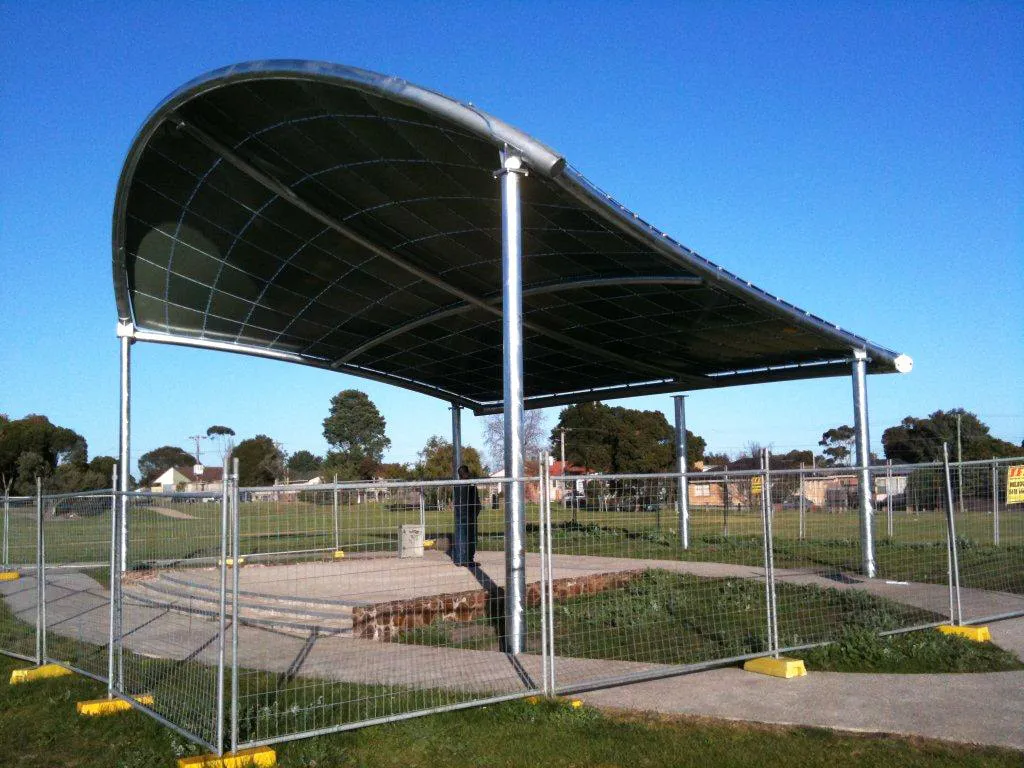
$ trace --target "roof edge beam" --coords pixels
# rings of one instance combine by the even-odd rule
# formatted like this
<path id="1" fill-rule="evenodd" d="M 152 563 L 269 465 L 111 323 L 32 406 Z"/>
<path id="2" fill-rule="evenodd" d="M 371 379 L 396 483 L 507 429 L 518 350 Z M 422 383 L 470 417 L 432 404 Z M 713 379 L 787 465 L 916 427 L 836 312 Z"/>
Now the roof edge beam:
<path id="1" fill-rule="evenodd" d="M 704 283 L 703 278 L 686 276 L 616 276 L 618 277 L 589 278 L 571 282 L 546 283 L 524 288 L 522 294 L 524 298 L 531 296 L 568 290 L 611 286 L 632 285 L 663 285 L 672 284 L 690 287 L 698 287 Z M 361 354 L 378 345 L 414 329 L 462 313 L 474 307 L 465 301 L 415 319 L 392 329 L 362 344 L 334 362 L 339 364 L 350 362 Z M 483 298 L 487 303 L 496 306 L 502 299 L 501 293 L 495 293 Z"/>
<path id="2" fill-rule="evenodd" d="M 386 373 L 365 367 L 353 365 L 334 366 L 326 361 L 296 353 L 217 340 L 180 336 L 163 332 L 135 329 L 131 339 L 136 341 L 220 351 L 294 363 L 327 370 L 338 371 L 362 378 L 388 384 L 424 394 L 473 410 L 481 407 L 481 402 L 464 397 L 448 390 L 436 387 L 418 380 Z"/>

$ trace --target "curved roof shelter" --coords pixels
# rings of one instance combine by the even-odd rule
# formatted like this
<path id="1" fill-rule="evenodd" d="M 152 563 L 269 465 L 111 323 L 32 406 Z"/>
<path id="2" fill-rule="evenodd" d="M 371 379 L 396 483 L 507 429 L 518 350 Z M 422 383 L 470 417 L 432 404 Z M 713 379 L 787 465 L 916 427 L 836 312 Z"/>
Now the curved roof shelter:
<path id="1" fill-rule="evenodd" d="M 689 250 L 600 192 L 555 151 L 477 108 L 395 78 L 341 66 L 297 60 L 239 64 L 204 75 L 173 93 L 150 115 L 131 147 L 118 187 L 113 230 L 113 277 L 122 333 L 137 339 L 210 348 L 281 359 L 375 379 L 435 396 L 482 413 L 502 410 L 502 191 L 494 175 L 505 147 L 523 156 L 530 176 L 522 182 L 523 375 L 526 407 L 791 379 L 849 374 L 854 351 L 867 353 L 869 373 L 910 370 L 910 359 L 860 338 L 762 291 Z"/>

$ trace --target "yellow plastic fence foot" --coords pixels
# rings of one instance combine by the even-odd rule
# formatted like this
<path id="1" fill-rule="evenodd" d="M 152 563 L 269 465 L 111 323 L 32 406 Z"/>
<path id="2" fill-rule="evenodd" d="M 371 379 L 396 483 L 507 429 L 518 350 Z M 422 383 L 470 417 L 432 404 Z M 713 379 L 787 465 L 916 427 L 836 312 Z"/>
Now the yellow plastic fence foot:
<path id="1" fill-rule="evenodd" d="M 344 551 L 339 549 L 339 550 L 334 551 L 333 556 L 334 559 L 341 559 L 345 557 L 345 553 Z"/>
<path id="2" fill-rule="evenodd" d="M 423 543 L 424 549 L 431 549 L 436 547 L 436 540 L 432 539 L 425 539 Z"/>
<path id="3" fill-rule="evenodd" d="M 35 681 L 40 679 L 51 678 L 66 676 L 73 674 L 71 670 L 56 664 L 47 664 L 34 668 L 13 670 L 10 679 L 10 684 L 13 685 Z"/>
<path id="4" fill-rule="evenodd" d="M 129 701 L 121 699 L 100 699 L 77 702 L 76 707 L 78 714 L 85 716 L 104 716 L 132 710 L 132 705 Z M 148 706 L 153 705 L 153 695 L 141 695 L 134 697 L 135 701 Z"/>
<path id="5" fill-rule="evenodd" d="M 226 558 L 225 563 L 228 566 L 234 566 L 234 558 Z M 239 557 L 238 562 L 239 566 L 244 565 L 246 561 L 244 557 Z M 221 561 L 222 560 L 218 559 L 217 564 L 219 566 L 221 565 Z"/>
<path id="6" fill-rule="evenodd" d="M 941 633 L 961 636 L 976 642 L 987 642 L 991 641 L 991 635 L 988 626 L 964 626 L 942 625 L 937 628 Z"/>
<path id="7" fill-rule="evenodd" d="M 210 755 L 203 755 L 178 759 L 178 768 L 273 768 L 276 764 L 276 754 L 274 750 L 268 747 L 257 747 L 249 749 L 240 750 L 234 753 L 226 753 L 222 756 Z"/>
<path id="8" fill-rule="evenodd" d="M 0 571 L 0 582 L 12 581 L 16 580 L 20 578 L 20 573 L 17 571 Z"/>
<path id="9" fill-rule="evenodd" d="M 744 663 L 744 670 L 787 679 L 807 675 L 803 660 L 783 657 L 775 658 L 763 657 L 749 660 Z"/>

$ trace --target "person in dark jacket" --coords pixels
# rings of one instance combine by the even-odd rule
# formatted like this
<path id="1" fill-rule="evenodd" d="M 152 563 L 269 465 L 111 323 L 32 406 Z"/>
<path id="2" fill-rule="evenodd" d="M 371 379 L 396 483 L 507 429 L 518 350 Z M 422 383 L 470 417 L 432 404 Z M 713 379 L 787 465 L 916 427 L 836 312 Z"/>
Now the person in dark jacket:
<path id="1" fill-rule="evenodd" d="M 454 535 L 451 556 L 456 565 L 465 566 L 473 566 L 477 543 L 477 526 L 481 505 L 476 486 L 471 484 L 455 485 L 453 496 L 454 518 Z M 468 466 L 463 465 L 458 468 L 458 476 L 460 480 L 469 480 L 470 474 Z"/>

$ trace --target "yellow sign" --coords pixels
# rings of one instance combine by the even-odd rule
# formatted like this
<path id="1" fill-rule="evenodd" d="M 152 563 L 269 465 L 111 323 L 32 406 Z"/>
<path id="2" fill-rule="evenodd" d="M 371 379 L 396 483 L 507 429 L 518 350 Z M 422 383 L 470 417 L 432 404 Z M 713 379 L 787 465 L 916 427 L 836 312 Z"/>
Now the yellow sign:
<path id="1" fill-rule="evenodd" d="M 760 476 L 755 476 L 751 478 L 751 493 L 754 495 L 760 495 L 762 492 L 763 478 Z M 1024 477 L 1022 477 L 1022 481 L 1024 481 Z"/>
<path id="2" fill-rule="evenodd" d="M 1008 470 L 1006 500 L 1006 504 L 1024 503 L 1024 466 L 1010 466 Z"/>

